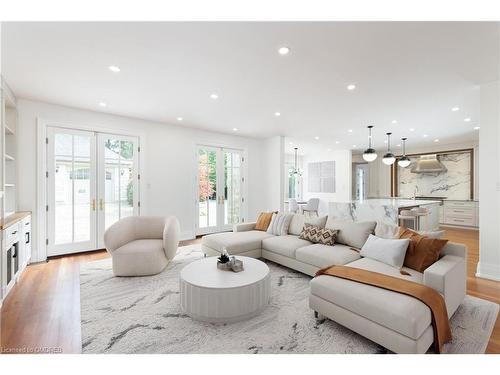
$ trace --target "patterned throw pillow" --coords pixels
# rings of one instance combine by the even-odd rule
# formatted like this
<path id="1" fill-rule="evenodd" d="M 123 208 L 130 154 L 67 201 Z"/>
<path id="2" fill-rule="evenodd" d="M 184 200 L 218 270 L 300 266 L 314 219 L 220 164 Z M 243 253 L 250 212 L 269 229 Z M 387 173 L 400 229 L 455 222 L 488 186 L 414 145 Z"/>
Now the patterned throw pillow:
<path id="1" fill-rule="evenodd" d="M 299 237 L 299 238 L 315 243 L 333 246 L 335 242 L 337 234 L 338 234 L 338 230 L 334 230 L 311 225 L 306 223 Z"/>

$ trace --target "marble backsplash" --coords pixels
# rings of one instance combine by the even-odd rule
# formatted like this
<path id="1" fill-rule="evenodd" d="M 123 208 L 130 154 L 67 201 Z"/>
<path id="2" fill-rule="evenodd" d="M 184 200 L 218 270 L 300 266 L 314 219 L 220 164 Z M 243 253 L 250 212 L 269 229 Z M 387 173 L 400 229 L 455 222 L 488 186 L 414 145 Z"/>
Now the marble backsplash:
<path id="1" fill-rule="evenodd" d="M 415 186 L 418 186 L 418 196 L 425 196 L 447 197 L 449 199 L 466 200 L 471 198 L 471 180 L 472 176 L 471 165 L 471 152 L 464 152 L 462 153 L 455 153 L 438 155 L 438 159 L 447 167 L 447 172 L 436 174 L 426 174 L 412 173 L 411 169 L 418 159 L 418 157 L 410 157 L 411 163 L 410 167 L 404 168 L 398 167 L 398 196 L 403 197 L 413 197 L 415 190 Z"/>

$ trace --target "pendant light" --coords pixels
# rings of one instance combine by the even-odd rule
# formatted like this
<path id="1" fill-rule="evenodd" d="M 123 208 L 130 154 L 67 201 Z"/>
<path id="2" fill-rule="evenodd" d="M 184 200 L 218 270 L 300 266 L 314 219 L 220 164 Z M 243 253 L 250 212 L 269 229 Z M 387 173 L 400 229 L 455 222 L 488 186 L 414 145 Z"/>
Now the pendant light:
<path id="1" fill-rule="evenodd" d="M 298 149 L 296 146 L 294 149 L 294 166 L 293 168 L 289 170 L 289 175 L 292 176 L 298 176 L 298 177 L 302 176 L 302 170 L 298 168 Z"/>
<path id="2" fill-rule="evenodd" d="M 363 159 L 368 162 L 370 162 L 374 161 L 377 157 L 376 151 L 372 148 L 372 130 L 373 126 L 369 125 L 371 126 L 366 127 L 369 129 L 369 145 L 368 149 L 365 150 L 363 154 Z"/>
<path id="3" fill-rule="evenodd" d="M 402 139 L 401 137 L 403 150 L 403 155 L 398 161 L 398 165 L 403 168 L 405 168 L 409 166 L 411 162 L 409 157 L 407 155 L 406 157 L 405 147 L 405 143 L 407 139 L 408 138 L 404 137 Z"/>
<path id="4" fill-rule="evenodd" d="M 392 133 L 388 132 L 390 133 L 386 133 L 388 139 L 387 142 L 388 146 L 387 151 L 388 152 L 384 155 L 382 160 L 384 164 L 389 165 L 395 164 L 394 163 L 396 159 L 393 153 L 391 152 L 390 147 L 390 137 Z"/>

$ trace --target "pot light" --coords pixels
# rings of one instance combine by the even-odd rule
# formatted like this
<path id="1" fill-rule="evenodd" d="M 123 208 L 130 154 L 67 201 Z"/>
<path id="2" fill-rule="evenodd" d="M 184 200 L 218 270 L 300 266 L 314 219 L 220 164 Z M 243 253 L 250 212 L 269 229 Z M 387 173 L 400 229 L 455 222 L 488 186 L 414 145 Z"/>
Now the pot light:
<path id="1" fill-rule="evenodd" d="M 387 153 L 384 155 L 382 160 L 384 164 L 389 165 L 395 164 L 394 163 L 396 159 L 393 153 L 391 152 L 390 147 L 390 137 L 392 133 L 388 132 L 390 133 L 386 133 L 387 137 L 387 145 L 388 145 L 387 149 Z"/>
<path id="2" fill-rule="evenodd" d="M 358 146 L 356 145 L 352 145 L 353 148 L 356 148 Z"/>
<path id="3" fill-rule="evenodd" d="M 354 131 L 351 129 L 349 129 L 348 132 L 351 133 Z"/>
<path id="4" fill-rule="evenodd" d="M 333 150 L 329 148 L 328 147 L 327 151 L 330 152 Z"/>
<path id="5" fill-rule="evenodd" d="M 210 96 L 210 98 L 215 100 L 219 98 L 218 94 L 214 93 L 213 92 Z"/>
<path id="6" fill-rule="evenodd" d="M 406 156 L 405 148 L 405 144 L 407 139 L 408 138 L 405 137 L 401 138 L 403 145 L 403 155 L 398 161 L 398 165 L 403 168 L 405 168 L 409 166 L 411 162 L 407 155 Z"/>
<path id="7" fill-rule="evenodd" d="M 466 118 L 465 117 L 464 122 L 470 122 L 471 120 L 471 118 Z"/>
<path id="8" fill-rule="evenodd" d="M 320 139 L 319 136 L 315 136 L 314 138 L 315 140 L 319 140 Z"/>
<path id="9" fill-rule="evenodd" d="M 393 124 L 397 124 L 397 120 L 392 120 L 391 124 L 392 123 Z"/>
<path id="10" fill-rule="evenodd" d="M 280 112 L 276 112 L 273 114 L 277 117 L 281 116 L 281 113 Z"/>
<path id="11" fill-rule="evenodd" d="M 424 139 L 425 138 L 429 136 L 427 134 L 423 134 Z"/>
<path id="12" fill-rule="evenodd" d="M 111 71 L 115 73 L 117 73 L 121 71 L 121 70 L 118 66 L 112 65 L 111 65 L 107 68 Z"/>
<path id="13" fill-rule="evenodd" d="M 352 84 L 348 84 L 350 85 L 347 85 L 347 90 L 352 91 L 356 89 L 356 85 Z"/>
<path id="14" fill-rule="evenodd" d="M 337 140 L 336 142 L 335 140 L 335 144 L 339 144 L 341 142 Z"/>
<path id="15" fill-rule="evenodd" d="M 105 108 L 103 107 L 107 107 L 107 103 L 102 101 L 100 103 L 99 101 L 99 106 Z"/>
<path id="16" fill-rule="evenodd" d="M 452 111 L 454 112 L 459 111 L 460 108 L 456 106 L 454 107 L 452 107 L 451 110 Z"/>
<path id="17" fill-rule="evenodd" d="M 414 128 L 410 128 L 409 130 L 410 132 L 414 132 L 416 130 Z"/>
<path id="18" fill-rule="evenodd" d="M 183 118 L 181 117 L 177 117 L 177 121 L 183 121 Z"/>
<path id="19" fill-rule="evenodd" d="M 238 130 L 238 128 L 234 127 L 232 130 L 235 132 L 239 131 Z"/>
<path id="20" fill-rule="evenodd" d="M 472 129 L 476 130 L 479 130 L 480 128 L 481 127 L 477 126 Z"/>
<path id="21" fill-rule="evenodd" d="M 285 46 L 278 48 L 278 53 L 281 55 L 285 55 L 289 54 L 290 50 L 290 48 Z"/>
<path id="22" fill-rule="evenodd" d="M 436 143 L 439 142 L 439 139 L 434 139 L 435 144 Z"/>
<path id="23" fill-rule="evenodd" d="M 368 148 L 364 151 L 363 155 L 363 159 L 368 162 L 370 162 L 374 161 L 377 157 L 376 151 L 372 148 L 372 131 L 373 125 L 372 127 L 371 125 L 367 127 L 369 131 L 369 135 L 368 137 L 369 143 Z"/>

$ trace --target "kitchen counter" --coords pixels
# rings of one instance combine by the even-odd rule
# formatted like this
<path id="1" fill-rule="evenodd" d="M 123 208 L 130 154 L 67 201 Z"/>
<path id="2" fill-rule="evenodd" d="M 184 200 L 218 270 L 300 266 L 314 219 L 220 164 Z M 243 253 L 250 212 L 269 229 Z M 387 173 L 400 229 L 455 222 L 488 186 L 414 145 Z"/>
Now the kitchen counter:
<path id="1" fill-rule="evenodd" d="M 399 225 L 399 212 L 403 209 L 409 209 L 415 207 L 424 207 L 429 210 L 429 214 L 425 220 L 421 220 L 421 230 L 433 230 L 439 227 L 439 207 L 443 202 L 439 200 L 425 200 L 398 198 L 370 198 L 370 199 L 347 202 L 329 202 L 329 216 L 334 217 L 340 220 L 347 220 L 356 222 L 367 221 L 375 221 L 393 225 Z"/>

